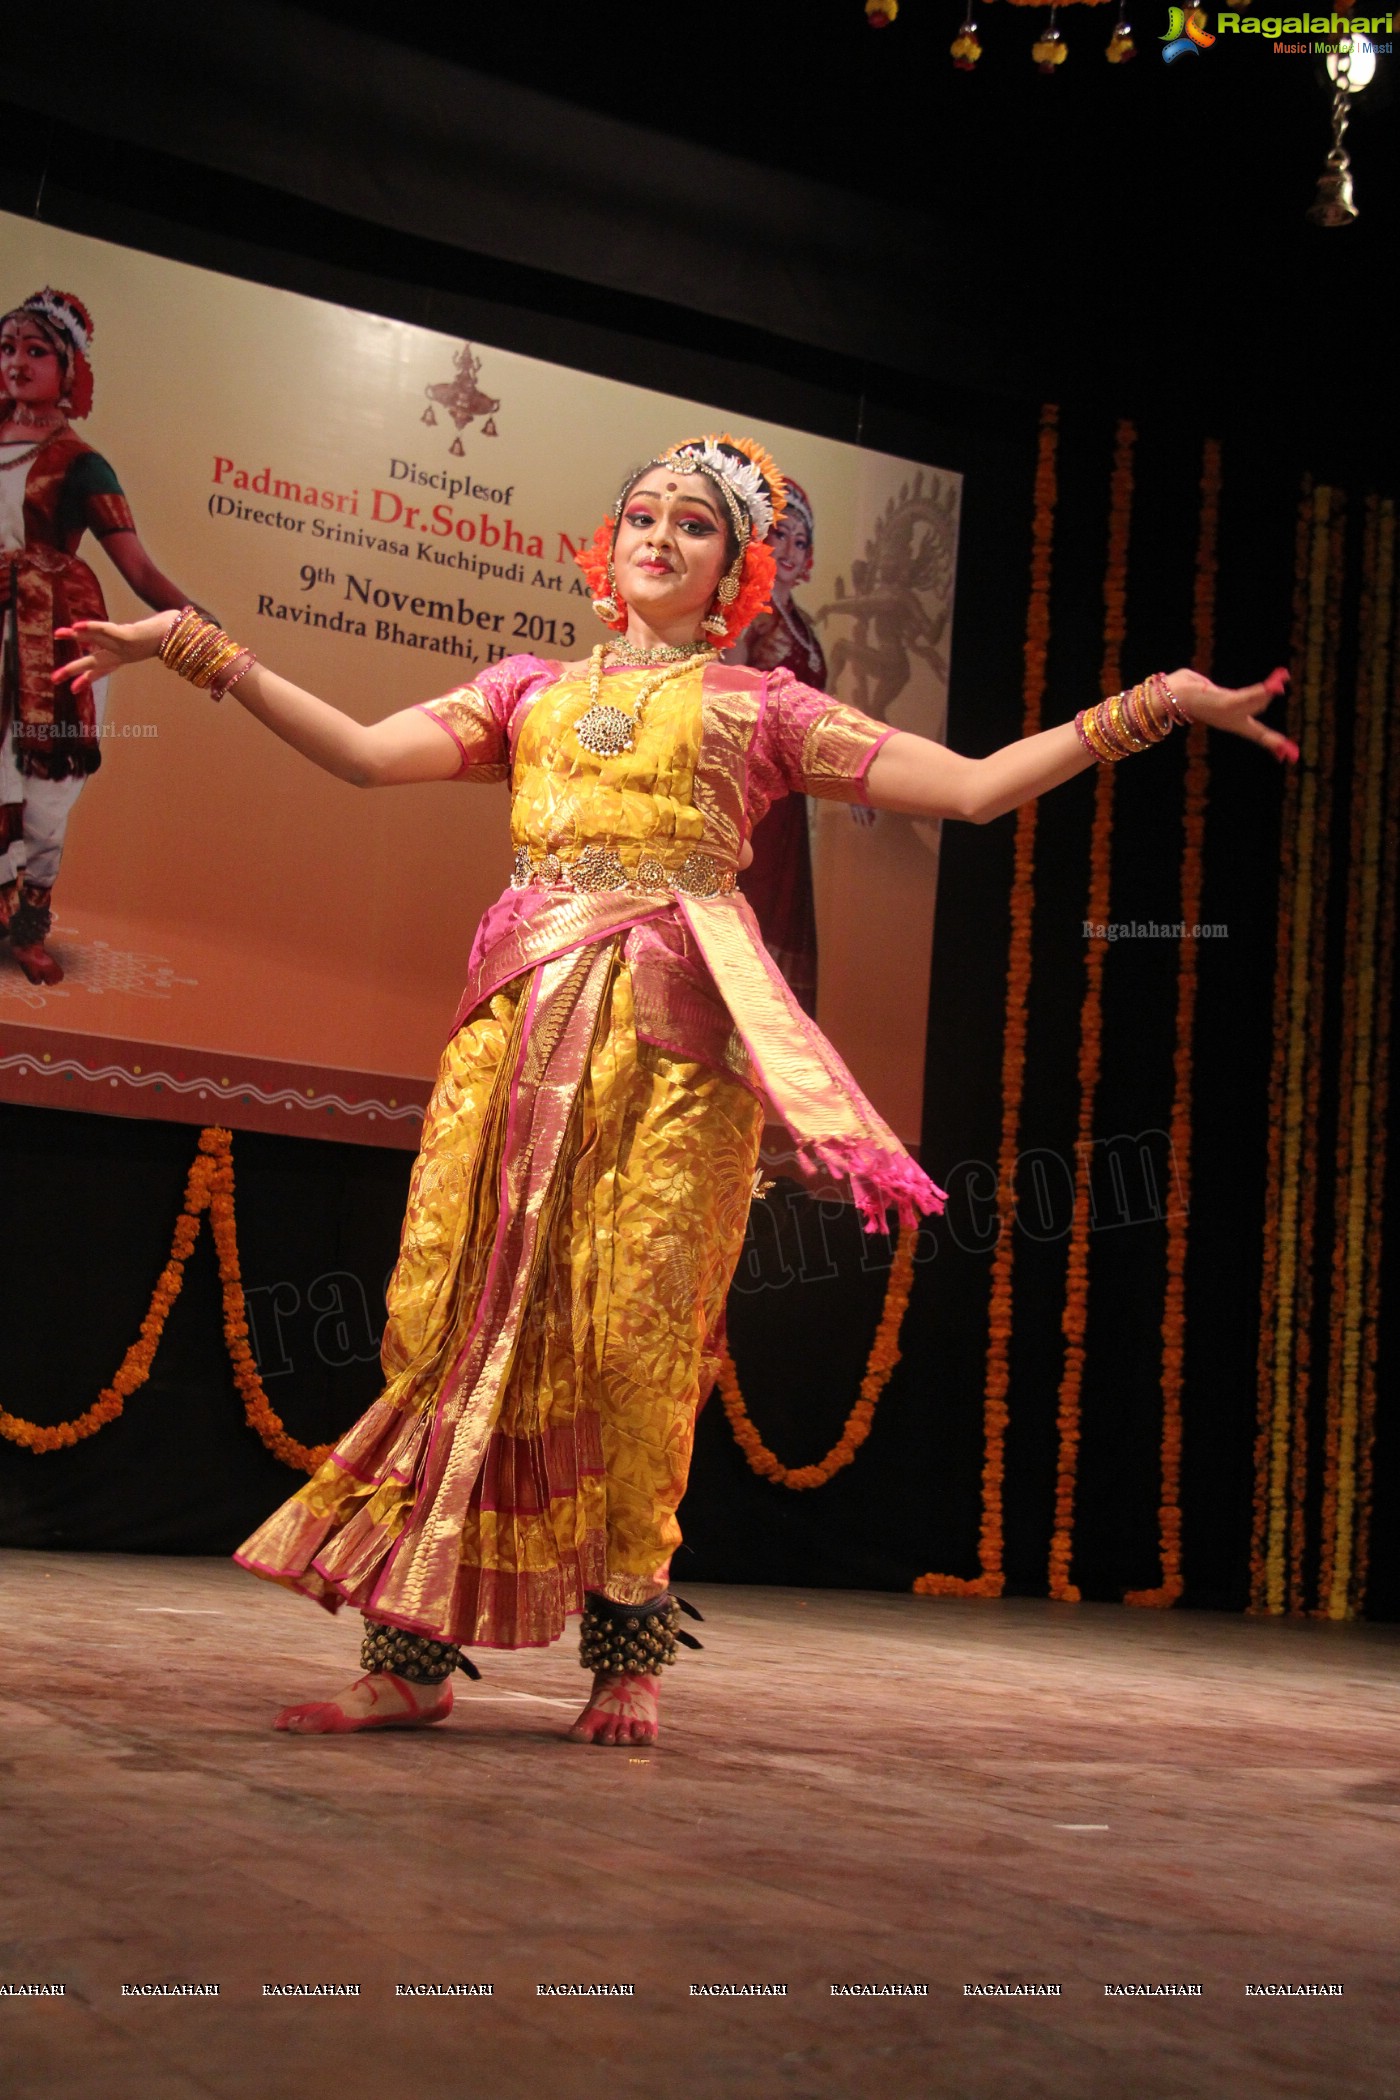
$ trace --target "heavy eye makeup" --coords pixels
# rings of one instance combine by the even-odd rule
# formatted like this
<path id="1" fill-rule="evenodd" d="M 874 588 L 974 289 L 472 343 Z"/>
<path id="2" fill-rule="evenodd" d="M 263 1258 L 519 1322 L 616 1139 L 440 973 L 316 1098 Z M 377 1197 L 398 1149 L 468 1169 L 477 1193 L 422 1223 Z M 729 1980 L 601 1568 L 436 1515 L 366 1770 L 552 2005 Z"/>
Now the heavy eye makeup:
<path id="1" fill-rule="evenodd" d="M 696 515 L 684 515 L 676 519 L 676 529 L 694 538 L 713 536 L 718 529 L 704 514 Z M 629 507 L 625 514 L 626 522 L 636 530 L 644 531 L 656 522 L 654 513 L 643 507 Z"/>

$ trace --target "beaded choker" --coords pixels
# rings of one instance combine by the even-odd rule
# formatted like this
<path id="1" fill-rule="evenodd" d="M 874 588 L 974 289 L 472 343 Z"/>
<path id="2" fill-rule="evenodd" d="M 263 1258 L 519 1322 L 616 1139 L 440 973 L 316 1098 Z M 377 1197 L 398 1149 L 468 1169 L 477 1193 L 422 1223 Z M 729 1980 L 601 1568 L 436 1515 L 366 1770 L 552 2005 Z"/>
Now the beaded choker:
<path id="1" fill-rule="evenodd" d="M 694 641 L 681 646 L 658 644 L 649 649 L 640 648 L 624 636 L 605 644 L 605 663 L 611 661 L 637 668 L 648 668 L 692 659 L 698 648 L 709 649 L 711 645 Z"/>

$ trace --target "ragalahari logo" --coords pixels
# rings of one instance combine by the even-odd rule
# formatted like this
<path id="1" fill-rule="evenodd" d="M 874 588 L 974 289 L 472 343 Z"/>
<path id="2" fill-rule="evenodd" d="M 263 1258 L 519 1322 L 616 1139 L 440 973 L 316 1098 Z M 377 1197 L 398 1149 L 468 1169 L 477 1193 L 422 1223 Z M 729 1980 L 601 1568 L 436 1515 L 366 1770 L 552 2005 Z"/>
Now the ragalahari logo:
<path id="1" fill-rule="evenodd" d="M 1207 13 L 1199 8 L 1184 9 L 1174 4 L 1169 9 L 1168 27 L 1162 39 L 1165 45 L 1163 56 L 1168 63 L 1188 53 L 1197 54 L 1215 43 L 1215 37 L 1207 31 Z"/>

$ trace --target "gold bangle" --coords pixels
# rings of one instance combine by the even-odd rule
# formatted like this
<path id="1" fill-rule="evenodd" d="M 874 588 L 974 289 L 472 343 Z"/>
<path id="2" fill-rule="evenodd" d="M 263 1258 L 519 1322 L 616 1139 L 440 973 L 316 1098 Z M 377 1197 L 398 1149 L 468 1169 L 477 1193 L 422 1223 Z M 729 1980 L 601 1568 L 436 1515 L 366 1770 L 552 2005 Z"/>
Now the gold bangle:
<path id="1" fill-rule="evenodd" d="M 1172 724 L 1163 721 L 1160 711 L 1156 707 L 1146 683 L 1142 683 L 1132 688 L 1132 700 L 1137 720 L 1141 723 L 1143 732 L 1148 741 L 1154 743 L 1162 741 L 1170 734 Z"/>
<path id="2" fill-rule="evenodd" d="M 187 631 L 170 653 L 168 662 L 178 675 L 187 676 L 190 667 L 198 658 L 210 637 L 218 631 L 201 620 Z"/>
<path id="3" fill-rule="evenodd" d="M 1114 716 L 1114 704 L 1117 696 L 1109 696 L 1099 703 L 1095 709 L 1096 725 L 1106 745 L 1120 758 L 1133 754 L 1133 744 L 1121 730 Z"/>
<path id="4" fill-rule="evenodd" d="M 1125 755 L 1109 745 L 1097 717 L 1097 708 L 1084 710 L 1083 723 L 1084 734 L 1101 763 L 1113 763 Z"/>
<path id="5" fill-rule="evenodd" d="M 217 702 L 242 679 L 245 674 L 255 666 L 258 660 L 251 650 L 239 648 L 230 662 L 211 680 L 209 689 L 212 698 Z"/>
<path id="6" fill-rule="evenodd" d="M 1123 703 L 1125 719 L 1146 747 L 1163 740 L 1165 733 L 1157 719 L 1147 709 L 1144 687 L 1139 683 L 1124 694 Z"/>
<path id="7" fill-rule="evenodd" d="M 180 611 L 175 620 L 167 630 L 157 653 L 160 660 L 168 666 L 172 665 L 172 658 L 177 646 L 177 636 L 183 642 L 189 631 L 191 624 L 199 625 L 203 624 L 193 607 L 187 605 Z"/>
<path id="8" fill-rule="evenodd" d="M 237 647 L 223 631 L 216 631 L 203 648 L 189 672 L 191 682 L 202 688 L 206 687 L 222 662 L 231 658 Z"/>
<path id="9" fill-rule="evenodd" d="M 219 628 L 207 628 L 182 666 L 182 675 L 201 688 L 207 684 L 209 675 L 222 650 L 229 644 L 229 638 Z"/>
<path id="10" fill-rule="evenodd" d="M 219 698 L 233 681 L 225 678 L 242 657 L 247 659 L 234 675 L 241 676 L 254 660 L 251 654 L 214 623 L 207 621 L 192 608 L 186 607 L 168 632 L 159 653 L 163 661 L 183 679 L 202 690 L 207 690 L 221 679 L 226 679 L 215 698 Z"/>
<path id="11" fill-rule="evenodd" d="M 1109 697 L 1106 703 L 1110 725 L 1121 743 L 1126 745 L 1130 754 L 1145 748 L 1145 744 L 1127 724 L 1123 710 L 1124 694 Z"/>

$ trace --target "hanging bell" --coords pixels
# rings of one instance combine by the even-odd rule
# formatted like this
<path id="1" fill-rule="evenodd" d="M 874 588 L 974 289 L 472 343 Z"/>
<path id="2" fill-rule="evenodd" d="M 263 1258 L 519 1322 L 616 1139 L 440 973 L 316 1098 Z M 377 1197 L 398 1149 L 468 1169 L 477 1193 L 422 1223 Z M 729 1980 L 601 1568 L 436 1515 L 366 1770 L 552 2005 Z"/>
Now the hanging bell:
<path id="1" fill-rule="evenodd" d="M 1318 182 L 1316 199 L 1305 215 L 1308 222 L 1321 227 L 1339 227 L 1354 223 L 1359 215 L 1354 199 L 1349 157 L 1344 146 L 1337 144 L 1329 154 L 1324 170 Z"/>
<path id="2" fill-rule="evenodd" d="M 435 413 L 431 405 L 424 412 L 421 419 L 423 424 L 431 427 L 435 426 L 437 421 Z"/>
<path id="3" fill-rule="evenodd" d="M 449 452 L 450 456 L 465 457 L 465 452 L 464 447 L 460 436 L 455 439 L 453 443 L 449 448 Z"/>

